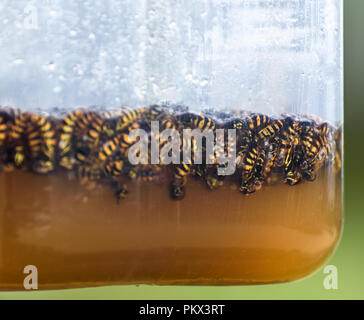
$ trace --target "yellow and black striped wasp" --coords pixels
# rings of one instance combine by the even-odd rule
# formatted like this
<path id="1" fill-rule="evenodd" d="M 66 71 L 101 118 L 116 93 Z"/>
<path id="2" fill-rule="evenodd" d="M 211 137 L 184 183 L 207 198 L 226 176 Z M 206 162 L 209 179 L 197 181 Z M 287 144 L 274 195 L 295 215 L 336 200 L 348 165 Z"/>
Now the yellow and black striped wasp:
<path id="1" fill-rule="evenodd" d="M 254 193 L 255 189 L 253 184 L 255 176 L 255 170 L 257 162 L 258 159 L 261 151 L 259 146 L 254 146 L 248 150 L 243 160 L 243 163 L 241 171 L 241 180 L 240 191 L 244 194 L 249 194 Z"/>
<path id="2" fill-rule="evenodd" d="M 89 144 L 90 147 L 94 147 L 98 146 L 99 143 L 102 138 L 103 131 L 104 125 L 104 121 L 102 117 L 96 113 L 95 112 L 91 112 L 90 114 L 89 112 L 89 120 L 87 124 L 87 136 Z"/>
<path id="3" fill-rule="evenodd" d="M 8 145 L 9 126 L 9 122 L 10 118 L 7 112 L 6 112 L 1 109 L 0 110 L 0 169 L 1 169 L 3 165 L 8 165 Z"/>
<path id="4" fill-rule="evenodd" d="M 60 160 L 59 161 L 59 165 L 69 170 L 73 168 L 74 164 L 73 154 L 74 152 L 74 146 L 76 137 L 75 136 L 75 132 L 77 124 L 78 119 L 83 116 L 84 112 L 82 109 L 80 109 L 70 112 L 63 118 L 61 122 L 60 135 L 58 144 L 59 156 Z"/>
<path id="5" fill-rule="evenodd" d="M 121 109 L 110 111 L 105 111 L 101 114 L 103 121 L 102 129 L 102 133 L 108 138 L 110 138 L 119 133 L 130 129 L 133 124 L 144 117 L 146 113 L 146 109 L 144 108 L 133 109 L 127 108 L 121 108 Z"/>
<path id="6" fill-rule="evenodd" d="M 179 200 L 185 197 L 185 187 L 187 183 L 187 176 L 195 172 L 195 166 L 193 165 L 194 157 L 197 148 L 196 141 L 192 139 L 185 135 L 181 135 L 180 138 L 181 153 L 180 154 L 181 160 L 179 164 L 173 164 L 173 177 L 171 185 L 171 195 L 173 199 Z M 190 156 L 184 157 L 184 153 Z"/>
<path id="7" fill-rule="evenodd" d="M 203 139 L 201 147 L 193 137 L 190 141 L 184 134 L 181 140 L 182 153 L 191 154 L 191 159 L 185 159 L 178 165 L 174 165 L 174 180 L 172 183 L 172 194 L 175 199 L 180 199 L 184 197 L 185 191 L 185 186 L 187 182 L 187 176 L 192 173 L 199 175 L 204 178 L 207 185 L 211 190 L 218 186 L 218 182 L 215 178 L 210 169 L 211 165 L 207 164 L 207 156 L 213 157 L 215 160 L 215 155 L 206 155 L 206 141 Z M 202 132 L 210 129 L 215 137 L 216 121 L 207 116 L 191 113 L 183 113 L 176 116 L 177 122 L 180 123 L 180 127 L 185 129 L 188 128 L 193 130 L 196 129 Z M 197 151 L 202 154 L 202 164 L 192 164 L 195 160 Z M 198 150 L 199 146 L 202 150 Z"/>
<path id="8" fill-rule="evenodd" d="M 120 135 L 116 136 L 114 136 L 114 137 L 107 141 L 102 145 L 101 150 L 98 154 L 98 159 L 102 162 L 100 163 L 104 163 L 113 156 L 114 153 L 118 150 L 120 142 Z"/>
<path id="9" fill-rule="evenodd" d="M 279 167 L 283 167 L 283 171 L 286 183 L 290 185 L 295 185 L 301 181 L 301 175 L 298 166 L 296 154 L 297 155 L 300 143 L 299 119 L 288 116 L 284 119 L 284 125 L 281 131 L 280 140 L 279 150 L 276 159 L 275 164 Z"/>
<path id="10" fill-rule="evenodd" d="M 31 132 L 28 136 L 29 141 L 30 149 L 34 151 L 32 152 L 33 162 L 33 170 L 38 173 L 45 174 L 49 173 L 55 169 L 56 161 L 55 157 L 57 145 L 57 135 L 55 126 L 52 120 L 45 116 L 38 115 L 32 114 L 32 128 Z"/>
<path id="11" fill-rule="evenodd" d="M 27 134 L 30 128 L 28 128 L 31 117 L 31 113 L 23 112 L 17 109 L 10 108 L 6 110 L 11 119 L 10 127 L 9 132 L 9 146 L 11 149 L 11 157 L 12 161 L 17 168 L 22 168 L 26 161 Z"/>
<path id="12" fill-rule="evenodd" d="M 155 105 L 151 105 L 149 108 L 145 109 L 143 114 L 146 121 L 156 121 L 168 118 L 170 115 L 168 112 L 166 107 L 165 106 Z"/>
<path id="13" fill-rule="evenodd" d="M 95 112 L 78 109 L 67 114 L 62 120 L 62 122 L 59 142 L 60 166 L 61 166 L 67 169 L 72 169 L 75 162 L 75 150 L 92 150 L 96 148 L 100 142 L 103 128 L 104 125 L 103 120 L 99 114 Z"/>
<path id="14" fill-rule="evenodd" d="M 259 164 L 263 161 L 262 167 L 264 166 L 265 160 L 265 154 L 262 148 L 262 139 L 270 137 L 270 127 L 275 128 L 269 117 L 261 114 L 251 114 L 242 119 L 237 119 L 229 122 L 227 127 L 237 129 L 237 160 L 241 168 L 240 187 L 240 191 L 244 194 L 248 194 L 252 193 L 256 190 L 255 185 L 255 173 L 260 171 Z M 264 153 L 260 156 L 260 152 Z"/>
<path id="15" fill-rule="evenodd" d="M 171 195 L 173 199 L 180 200 L 184 198 L 185 196 L 185 186 L 187 182 L 187 176 L 190 174 L 191 170 L 191 164 L 189 163 L 180 163 L 182 164 L 178 164 L 174 165 L 174 174 L 173 179 L 171 185 Z"/>
<path id="16" fill-rule="evenodd" d="M 313 181 L 316 177 L 315 173 L 319 167 L 323 164 L 325 160 L 333 160 L 328 157 L 333 157 L 334 153 L 332 149 L 334 149 L 333 142 L 331 138 L 331 129 L 327 123 L 323 123 L 317 126 L 312 125 L 311 121 L 307 126 L 306 121 L 303 125 L 301 136 L 302 144 L 302 158 L 301 163 L 302 171 L 303 175 L 306 180 Z"/>
<path id="17" fill-rule="evenodd" d="M 115 133 L 117 133 L 126 129 L 135 122 L 141 119 L 147 110 L 144 108 L 134 109 L 124 108 L 126 109 L 122 109 L 119 116 L 117 116 L 116 120 L 115 129 Z"/>
<path id="18" fill-rule="evenodd" d="M 214 120 L 212 118 L 202 115 L 200 115 L 192 113 L 185 113 L 176 116 L 177 120 L 183 124 L 185 128 L 198 129 L 202 131 L 205 130 L 213 130 L 216 128 L 216 124 Z"/>
<path id="19" fill-rule="evenodd" d="M 117 201 L 118 202 L 126 197 L 128 193 L 128 190 L 125 184 L 123 184 L 118 180 L 112 180 L 111 183 L 110 183 L 116 197 Z"/>
<path id="20" fill-rule="evenodd" d="M 270 118 L 267 116 L 263 114 L 251 114 L 253 115 L 249 116 L 246 118 L 247 124 L 250 130 L 255 132 L 267 126 L 270 122 Z"/>
<path id="21" fill-rule="evenodd" d="M 121 176 L 123 173 L 124 164 L 124 160 L 120 160 L 122 159 L 118 160 L 111 161 L 104 166 L 103 171 L 105 177 L 114 177 Z"/>

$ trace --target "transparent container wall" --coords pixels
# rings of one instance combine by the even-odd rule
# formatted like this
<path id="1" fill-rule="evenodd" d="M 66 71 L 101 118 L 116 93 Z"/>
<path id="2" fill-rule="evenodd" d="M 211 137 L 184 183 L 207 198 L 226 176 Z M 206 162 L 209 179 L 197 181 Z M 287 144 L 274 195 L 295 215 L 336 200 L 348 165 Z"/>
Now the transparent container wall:
<path id="1" fill-rule="evenodd" d="M 342 84 L 341 3 L 337 0 L 320 1 L 316 0 L 260 1 L 256 0 L 232 1 L 151 1 L 147 0 L 117 1 L 44 1 L 40 3 L 19 0 L 15 1 L 2 1 L 0 15 L 2 31 L 0 37 L 1 44 L 0 103 L 30 108 L 35 107 L 47 108 L 57 106 L 62 108 L 83 105 L 100 105 L 111 107 L 126 105 L 133 107 L 163 102 L 182 103 L 197 111 L 204 107 L 227 108 L 240 108 L 267 113 L 291 112 L 317 115 L 327 120 L 336 122 L 342 118 Z"/>
<path id="2" fill-rule="evenodd" d="M 82 1 L 60 0 L 0 0 L 0 290 L 47 289 L 123 284 L 233 285 L 275 283 L 295 280 L 307 276 L 319 268 L 334 251 L 340 238 L 342 223 L 342 66 L 342 0 L 336 0 L 162 0 L 104 0 Z M 236 129 L 239 155 L 235 158 L 236 172 L 224 178 L 216 176 L 216 165 L 164 165 L 154 164 L 132 165 L 127 156 L 132 144 L 126 134 L 134 128 L 144 128 L 152 140 L 150 122 L 153 118 L 166 128 L 175 128 L 180 134 L 183 128 L 228 129 Z"/>

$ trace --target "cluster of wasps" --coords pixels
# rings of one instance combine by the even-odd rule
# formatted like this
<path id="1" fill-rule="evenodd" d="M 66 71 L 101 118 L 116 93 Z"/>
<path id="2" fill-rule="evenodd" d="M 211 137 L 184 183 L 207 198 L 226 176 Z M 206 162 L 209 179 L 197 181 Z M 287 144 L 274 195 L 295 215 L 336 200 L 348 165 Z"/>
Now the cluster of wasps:
<path id="1" fill-rule="evenodd" d="M 263 114 L 231 111 L 221 112 L 206 111 L 202 114 L 193 113 L 183 106 L 165 106 L 154 105 L 145 108 L 135 109 L 124 108 L 113 111 L 101 111 L 86 109 L 79 109 L 57 116 L 29 112 L 7 107 L 0 107 L 0 169 L 9 170 L 16 168 L 28 170 L 40 174 L 48 174 L 61 170 L 65 170 L 72 173 L 83 183 L 107 184 L 111 186 L 118 200 L 125 198 L 128 192 L 126 184 L 128 180 L 152 181 L 161 177 L 163 166 L 171 172 L 170 192 L 173 199 L 182 199 L 185 195 L 188 175 L 202 180 L 211 191 L 223 186 L 225 176 L 218 175 L 217 168 L 221 165 L 216 162 L 218 154 L 227 153 L 230 145 L 226 142 L 223 148 L 215 149 L 215 162 L 207 162 L 206 155 L 201 164 L 193 164 L 193 155 L 191 161 L 168 165 L 158 164 L 144 164 L 132 165 L 128 160 L 128 152 L 135 142 L 129 139 L 129 134 L 132 129 L 142 129 L 149 133 L 149 141 L 152 137 L 150 121 L 159 121 L 160 132 L 166 129 L 174 129 L 180 132 L 181 148 L 190 147 L 192 155 L 196 152 L 196 143 L 185 143 L 182 131 L 187 128 L 204 130 L 229 129 L 236 129 L 236 170 L 233 176 L 243 194 L 251 194 L 261 188 L 263 184 L 270 181 L 273 172 L 278 173 L 287 184 L 294 185 L 304 180 L 314 181 L 318 169 L 325 163 L 331 163 L 340 168 L 340 131 L 327 123 L 312 117 L 299 117 L 295 115 L 283 115 L 279 118 L 269 117 Z M 206 150 L 206 145 L 202 143 L 202 148 Z M 160 143 L 160 149 L 166 143 Z"/>

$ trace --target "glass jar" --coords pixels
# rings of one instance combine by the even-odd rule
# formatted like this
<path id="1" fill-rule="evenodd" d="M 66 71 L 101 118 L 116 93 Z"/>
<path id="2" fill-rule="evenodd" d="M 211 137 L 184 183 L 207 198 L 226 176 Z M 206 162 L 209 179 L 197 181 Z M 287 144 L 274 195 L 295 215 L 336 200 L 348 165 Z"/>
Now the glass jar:
<path id="1" fill-rule="evenodd" d="M 307 276 L 324 263 L 337 246 L 342 226 L 342 31 L 342 0 L 216 0 L 212 1 L 100 0 L 79 2 L 58 0 L 37 2 L 19 0 L 0 4 L 1 33 L 0 118 L 0 289 L 22 289 L 27 283 L 45 289 L 121 284 L 179 284 L 228 285 L 274 283 L 294 280 Z M 196 135 L 191 140 L 186 129 L 207 133 L 200 141 Z"/>

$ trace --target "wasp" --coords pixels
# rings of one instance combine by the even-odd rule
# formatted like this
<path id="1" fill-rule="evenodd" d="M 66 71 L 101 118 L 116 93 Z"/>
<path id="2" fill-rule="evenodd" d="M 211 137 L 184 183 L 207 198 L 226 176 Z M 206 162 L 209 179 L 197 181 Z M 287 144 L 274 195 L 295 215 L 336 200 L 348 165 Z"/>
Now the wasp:
<path id="1" fill-rule="evenodd" d="M 261 114 L 255 114 L 251 116 L 248 116 L 247 119 L 247 124 L 250 130 L 255 131 L 256 131 L 268 125 L 270 121 L 270 119 L 268 116 Z"/>
<path id="2" fill-rule="evenodd" d="M 253 134 L 248 125 L 247 121 L 242 119 L 234 119 L 224 124 L 224 128 L 228 130 L 229 129 L 235 129 L 236 131 L 236 151 L 237 157 L 243 158 L 246 153 L 251 146 L 251 145 L 253 141 Z"/>
<path id="3" fill-rule="evenodd" d="M 76 125 L 75 127 L 78 140 L 77 148 L 95 148 L 99 143 L 102 137 L 104 124 L 103 120 L 100 115 L 94 112 L 82 112 L 76 120 Z"/>
<path id="4" fill-rule="evenodd" d="M 215 121 L 211 118 L 207 116 L 190 113 L 186 113 L 176 116 L 178 122 L 182 124 L 186 128 L 197 129 L 201 131 L 208 130 L 214 131 L 217 125 Z M 176 181 L 175 180 L 176 189 L 180 190 L 181 195 L 183 192 L 183 188 L 186 183 L 187 179 L 187 175 L 192 171 L 201 173 L 209 168 L 209 165 L 206 164 L 207 160 L 205 157 L 202 161 L 206 163 L 201 166 L 194 166 L 190 163 L 182 162 L 181 165 L 176 167 L 175 177 Z M 193 160 L 195 159 L 195 155 L 198 150 L 197 142 L 194 138 L 190 141 L 184 137 L 181 140 L 181 144 L 183 148 L 183 153 L 191 154 Z M 214 187 L 215 180 L 209 178 L 206 181 L 207 184 Z M 206 147 L 203 143 L 201 153 L 205 156 Z M 211 155 L 213 161 L 216 161 L 214 154 Z M 186 177 L 182 178 L 183 171 Z M 191 169 L 196 169 L 197 167 L 197 171 Z M 203 176 L 207 177 L 206 175 Z"/>
<path id="5" fill-rule="evenodd" d="M 195 160 L 195 156 L 197 149 L 197 143 L 195 139 L 190 139 L 187 135 L 182 135 L 180 138 L 181 154 L 182 158 L 184 158 L 183 154 L 190 155 L 185 159 L 181 159 L 180 164 L 176 164 L 172 167 L 174 167 L 174 173 L 173 180 L 171 186 L 172 197 L 175 199 L 182 199 L 185 195 L 185 186 L 187 183 L 187 178 L 189 174 L 197 173 L 193 164 Z"/>
<path id="6" fill-rule="evenodd" d="M 113 138 L 109 140 L 103 145 L 101 151 L 98 153 L 98 157 L 101 162 L 105 162 L 108 158 L 112 156 L 113 154 L 117 149 L 120 141 L 118 136 L 114 136 Z"/>
<path id="7" fill-rule="evenodd" d="M 243 182 L 243 186 L 240 190 L 245 194 L 250 194 L 260 189 L 262 186 L 267 177 L 267 173 L 268 175 L 270 171 L 270 165 L 268 158 L 269 151 L 267 149 L 263 148 L 264 149 L 261 149 L 256 159 L 253 171 L 253 173 L 248 180 Z"/>
<path id="8" fill-rule="evenodd" d="M 93 112 L 92 112 L 90 116 L 90 119 L 88 123 L 88 128 L 87 137 L 90 145 L 93 146 L 97 146 L 101 138 L 101 136 L 104 131 L 104 122 L 102 118 L 97 114 Z"/>
<path id="9" fill-rule="evenodd" d="M 112 137 L 116 132 L 116 126 L 117 118 L 122 115 L 122 111 L 119 109 L 120 110 L 106 111 L 102 112 L 101 115 L 103 122 L 102 131 L 106 137 Z"/>
<path id="10" fill-rule="evenodd" d="M 103 145 L 101 149 L 98 154 L 98 159 L 103 163 L 110 159 L 114 156 L 116 152 L 120 153 L 123 156 L 127 156 L 127 152 L 130 147 L 135 143 L 135 141 L 130 139 L 129 137 L 129 133 L 119 133 L 105 143 Z"/>
<path id="11" fill-rule="evenodd" d="M 177 130 L 177 125 L 175 120 L 171 117 L 166 119 L 160 120 L 159 132 L 157 137 L 153 137 L 153 132 L 151 132 L 151 139 L 153 139 L 157 141 L 159 141 L 159 148 L 160 162 L 162 163 L 166 163 L 167 161 L 165 152 L 162 152 L 163 148 L 169 143 L 173 142 L 173 138 L 168 138 L 168 140 L 166 139 L 167 137 L 162 137 L 162 132 L 165 130 L 169 130 L 174 131 L 172 130 Z"/>
<path id="12" fill-rule="evenodd" d="M 144 115 L 146 111 L 145 107 L 140 109 L 128 109 L 122 110 L 120 115 L 117 117 L 116 122 L 115 131 L 118 132 L 123 130 L 130 126 L 130 125 L 138 120 L 140 120 L 143 115 Z"/>
<path id="13" fill-rule="evenodd" d="M 226 175 L 219 175 L 219 169 L 223 169 L 228 167 L 228 161 L 226 157 L 231 156 L 236 157 L 236 148 L 238 145 L 238 154 L 242 155 L 242 152 L 246 152 L 242 148 L 242 144 L 237 143 L 237 140 L 239 140 L 239 134 L 236 136 L 232 136 L 228 135 L 228 140 L 219 141 L 217 135 L 215 135 L 215 142 L 214 153 L 210 155 L 205 151 L 207 151 L 205 146 L 203 146 L 203 151 L 205 156 L 203 164 L 198 166 L 196 172 L 199 176 L 203 178 L 209 190 L 215 190 L 223 185 Z M 224 128 L 224 125 L 221 127 L 225 129 L 225 135 L 228 129 Z M 225 163 L 221 162 L 225 160 Z"/>
<path id="14" fill-rule="evenodd" d="M 122 175 L 124 166 L 124 161 L 122 160 L 116 160 L 108 163 L 104 166 L 104 176 L 109 177 L 114 177 Z"/>
<path id="15" fill-rule="evenodd" d="M 157 105 L 151 105 L 145 112 L 145 116 L 146 120 L 151 121 L 156 121 L 164 119 L 164 118 L 168 118 L 170 115 L 167 111 L 165 107 Z"/>
<path id="16" fill-rule="evenodd" d="M 270 140 L 270 143 L 267 148 L 267 152 L 266 163 L 264 167 L 263 177 L 269 182 L 271 181 L 270 176 L 270 174 L 273 168 L 276 167 L 277 159 L 279 154 L 281 143 L 281 139 L 280 135 L 276 135 L 275 137 Z"/>
<path id="17" fill-rule="evenodd" d="M 319 126 L 318 130 L 321 141 L 322 139 L 323 147 L 323 157 L 319 160 L 324 160 L 326 159 L 330 162 L 334 162 L 336 157 L 335 154 L 337 137 L 336 139 L 335 135 L 337 132 L 334 128 L 327 123 L 323 123 Z"/>
<path id="18" fill-rule="evenodd" d="M 298 169 L 296 167 L 297 164 L 296 157 L 297 150 L 300 143 L 299 126 L 299 121 L 291 117 L 284 118 L 284 125 L 281 131 L 281 134 L 279 138 L 275 140 L 274 148 L 279 144 L 279 149 L 275 157 L 276 160 L 275 163 L 278 167 L 283 167 L 283 170 L 285 178 L 285 182 L 290 185 L 295 185 L 301 181 L 301 176 Z"/>
<path id="19" fill-rule="evenodd" d="M 30 148 L 33 152 L 40 153 L 40 159 L 33 166 L 34 170 L 39 173 L 46 174 L 54 170 L 55 166 L 55 156 L 57 139 L 56 134 L 55 128 L 51 120 L 44 116 L 33 115 L 32 120 L 34 129 L 32 134 L 28 135 L 29 140 Z"/>
<path id="20" fill-rule="evenodd" d="M 116 195 L 117 203 L 119 203 L 119 201 L 123 199 L 127 196 L 128 192 L 126 185 L 121 183 L 117 180 L 112 180 L 111 182 L 111 186 L 114 191 L 115 197 Z"/>
<path id="21" fill-rule="evenodd" d="M 171 184 L 171 195 L 173 199 L 179 200 L 185 197 L 185 186 L 187 182 L 187 177 L 188 175 L 191 171 L 191 164 L 182 163 L 174 166 L 174 178 Z"/>
<path id="22" fill-rule="evenodd" d="M 258 159 L 260 150 L 257 146 L 254 146 L 248 151 L 243 160 L 242 170 L 241 173 L 241 180 L 240 191 L 244 194 L 249 194 L 254 192 L 255 191 L 252 187 L 251 182 L 254 178 L 254 169 L 256 165 L 257 159 Z"/>
<path id="23" fill-rule="evenodd" d="M 194 129 L 205 130 L 213 130 L 216 128 L 216 124 L 214 120 L 211 118 L 206 116 L 194 114 L 192 113 L 183 113 L 185 114 L 178 115 L 177 118 L 179 121 L 187 127 Z"/>
<path id="24" fill-rule="evenodd" d="M 75 163 L 80 166 L 91 164 L 90 154 L 91 150 L 89 149 L 81 148 L 83 149 L 77 149 L 75 153 Z"/>
<path id="25" fill-rule="evenodd" d="M 0 165 L 7 162 L 7 147 L 6 145 L 8 137 L 9 126 L 8 119 L 9 121 L 9 116 L 4 112 L 0 111 Z"/>
<path id="26" fill-rule="evenodd" d="M 242 119 L 234 119 L 225 123 L 224 126 L 227 129 L 235 129 L 239 131 L 243 130 L 247 128 L 247 122 Z"/>
<path id="27" fill-rule="evenodd" d="M 67 114 L 62 120 L 61 128 L 60 133 L 59 143 L 58 143 L 60 158 L 59 165 L 69 170 L 73 168 L 72 155 L 72 149 L 74 142 L 74 135 L 77 124 L 77 120 L 83 116 L 84 112 L 82 109 L 78 109 Z"/>
<path id="28" fill-rule="evenodd" d="M 305 178 L 310 181 L 314 180 L 316 176 L 315 171 L 325 158 L 325 156 L 328 152 L 327 149 L 330 148 L 328 143 L 326 134 L 328 129 L 326 124 L 324 124 L 319 127 L 318 131 L 312 130 L 306 130 L 302 136 L 302 170 Z"/>
<path id="29" fill-rule="evenodd" d="M 102 118 L 96 112 L 87 112 L 81 109 L 69 113 L 62 121 L 59 143 L 60 155 L 60 165 L 68 169 L 72 169 L 74 164 L 73 154 L 75 149 L 81 150 L 96 147 L 100 140 L 100 136 L 102 132 L 103 124 Z"/>
<path id="30" fill-rule="evenodd" d="M 13 120 L 11 126 L 9 133 L 9 137 L 12 145 L 14 146 L 14 152 L 13 159 L 15 166 L 19 168 L 22 167 L 26 159 L 25 148 L 25 141 L 26 137 L 25 136 L 27 128 L 31 115 L 28 113 L 24 113 L 17 109 L 9 109 L 9 113 Z"/>
<path id="31" fill-rule="evenodd" d="M 5 143 L 7 137 L 8 131 L 8 126 L 6 118 L 5 119 L 4 115 L 0 114 L 0 147 L 2 147 Z"/>
<path id="32" fill-rule="evenodd" d="M 279 134 L 284 125 L 284 122 L 280 119 L 274 119 L 276 120 L 272 120 L 270 124 L 269 124 L 259 131 L 257 133 L 257 137 L 262 140 L 266 139 L 270 139 L 274 137 Z"/>
<path id="33" fill-rule="evenodd" d="M 39 155 L 41 151 L 42 140 L 41 135 L 38 124 L 36 119 L 32 116 L 29 121 L 25 131 L 25 136 L 29 150 L 30 155 L 30 159 L 33 161 L 39 158 Z"/>

